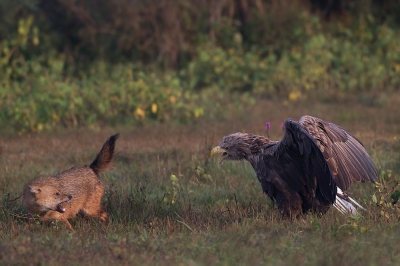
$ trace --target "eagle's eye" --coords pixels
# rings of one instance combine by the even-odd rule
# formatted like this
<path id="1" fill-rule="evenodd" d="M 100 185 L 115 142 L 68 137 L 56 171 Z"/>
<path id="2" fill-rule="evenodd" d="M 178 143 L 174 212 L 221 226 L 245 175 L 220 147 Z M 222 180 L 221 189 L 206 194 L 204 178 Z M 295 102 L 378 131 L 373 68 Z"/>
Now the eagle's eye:
<path id="1" fill-rule="evenodd" d="M 227 152 L 223 152 L 222 155 L 225 156 L 227 155 Z"/>

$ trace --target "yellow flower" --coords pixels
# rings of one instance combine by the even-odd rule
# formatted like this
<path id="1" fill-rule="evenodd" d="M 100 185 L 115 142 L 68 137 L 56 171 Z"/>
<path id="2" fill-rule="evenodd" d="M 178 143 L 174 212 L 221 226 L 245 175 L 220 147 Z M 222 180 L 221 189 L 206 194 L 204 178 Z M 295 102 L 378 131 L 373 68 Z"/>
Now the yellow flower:
<path id="1" fill-rule="evenodd" d="M 214 71 L 216 74 L 220 74 L 223 70 L 223 67 L 217 66 L 219 67 L 215 67 L 214 70 Z"/>
<path id="2" fill-rule="evenodd" d="M 301 95 L 301 92 L 297 91 L 293 91 L 289 93 L 289 99 L 290 101 L 294 101 L 298 100 Z"/>
<path id="3" fill-rule="evenodd" d="M 152 113 L 155 113 L 153 114 L 157 113 L 157 104 L 153 103 L 151 106 L 151 109 Z"/>
<path id="4" fill-rule="evenodd" d="M 135 117 L 138 119 L 143 119 L 145 116 L 145 111 L 139 107 L 135 110 Z"/>
<path id="5" fill-rule="evenodd" d="M 21 35 L 24 35 L 25 31 L 24 27 L 21 25 L 20 25 L 18 29 L 18 33 Z"/>
<path id="6" fill-rule="evenodd" d="M 170 96 L 169 99 L 172 104 L 175 104 L 176 101 L 176 97 L 174 96 Z"/>
<path id="7" fill-rule="evenodd" d="M 39 43 L 39 39 L 36 35 L 35 38 L 34 36 L 32 41 L 34 46 L 37 46 Z"/>
<path id="8" fill-rule="evenodd" d="M 198 108 L 197 108 L 194 110 L 194 114 L 195 118 L 199 118 L 199 117 L 204 115 L 204 109 L 200 107 Z"/>
<path id="9" fill-rule="evenodd" d="M 57 122 L 61 121 L 60 120 L 59 116 L 55 113 L 53 113 L 52 118 L 53 116 L 53 120 L 55 120 Z"/>

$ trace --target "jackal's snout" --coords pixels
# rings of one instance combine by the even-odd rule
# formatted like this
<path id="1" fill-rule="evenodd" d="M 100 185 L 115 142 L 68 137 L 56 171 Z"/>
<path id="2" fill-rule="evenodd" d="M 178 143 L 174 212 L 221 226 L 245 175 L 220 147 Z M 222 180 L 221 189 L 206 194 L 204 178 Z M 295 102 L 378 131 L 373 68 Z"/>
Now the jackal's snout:
<path id="1" fill-rule="evenodd" d="M 65 194 L 61 192 L 57 187 L 50 185 L 44 184 L 40 184 L 40 182 L 36 182 L 35 184 L 28 185 L 24 190 L 24 194 L 23 203 L 25 207 L 29 210 L 33 210 L 46 211 L 53 210 L 61 213 L 65 213 L 65 209 L 62 204 L 68 202 L 72 199 L 72 194 Z"/>
<path id="2" fill-rule="evenodd" d="M 72 198 L 72 195 L 68 195 L 68 198 L 64 201 L 58 204 L 57 205 L 55 210 L 58 212 L 63 213 L 65 213 L 66 209 L 65 211 L 65 207 L 63 207 L 63 203 L 69 202 Z"/>

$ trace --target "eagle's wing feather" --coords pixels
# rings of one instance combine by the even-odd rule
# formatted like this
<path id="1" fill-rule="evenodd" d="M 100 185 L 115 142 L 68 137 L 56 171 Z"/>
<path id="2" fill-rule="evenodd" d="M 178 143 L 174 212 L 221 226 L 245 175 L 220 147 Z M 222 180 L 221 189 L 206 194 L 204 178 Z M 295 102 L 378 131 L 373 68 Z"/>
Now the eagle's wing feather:
<path id="1" fill-rule="evenodd" d="M 291 189 L 304 195 L 312 198 L 316 196 L 322 200 L 327 201 L 332 204 L 335 200 L 336 194 L 336 186 L 326 161 L 323 155 L 315 142 L 309 134 L 298 123 L 289 119 L 284 122 L 285 130 L 285 134 L 281 141 L 272 143 L 265 146 L 262 150 L 260 157 L 260 161 L 258 165 L 257 175 L 262 183 L 262 178 L 266 178 L 269 182 L 277 181 L 268 179 L 279 176 Z"/>
<path id="2" fill-rule="evenodd" d="M 365 149 L 362 143 L 348 132 L 342 128 L 332 123 L 327 122 L 321 119 L 310 116 L 302 116 L 299 122 L 302 127 L 307 131 L 316 142 L 323 154 L 332 172 L 333 178 L 335 179 L 337 186 L 343 190 L 347 190 L 353 181 L 358 181 L 362 182 L 369 181 L 374 182 L 377 177 L 377 171 L 372 160 Z"/>

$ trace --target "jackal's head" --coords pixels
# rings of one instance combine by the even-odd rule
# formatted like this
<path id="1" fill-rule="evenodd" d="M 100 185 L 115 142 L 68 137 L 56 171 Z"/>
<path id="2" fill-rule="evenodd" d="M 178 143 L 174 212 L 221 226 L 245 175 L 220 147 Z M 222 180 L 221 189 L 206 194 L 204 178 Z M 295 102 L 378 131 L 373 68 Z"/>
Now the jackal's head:
<path id="1" fill-rule="evenodd" d="M 52 210 L 57 212 L 64 213 L 65 209 L 62 205 L 62 203 L 70 201 L 73 197 L 70 195 L 66 195 L 62 193 L 56 188 L 52 186 L 48 185 L 29 185 L 28 188 L 35 201 L 35 205 L 43 212 Z"/>

